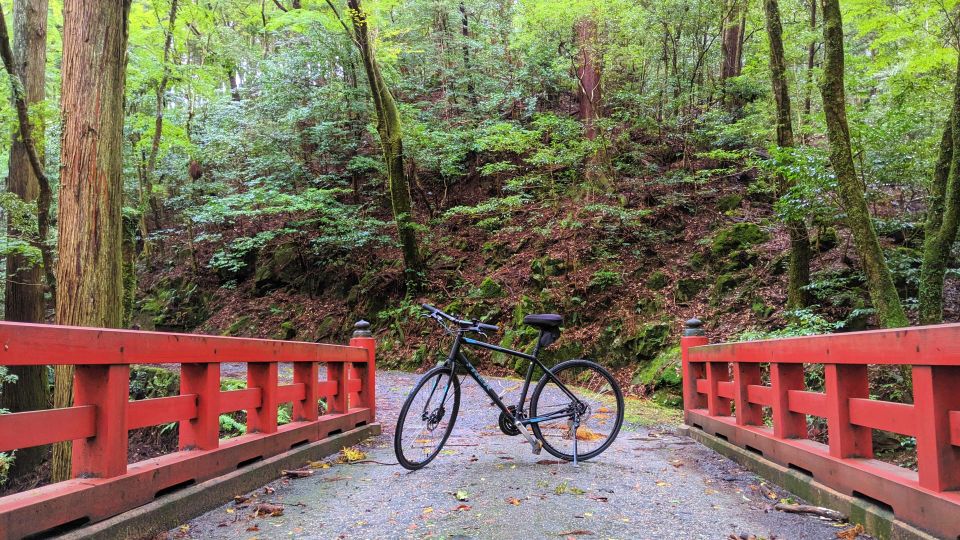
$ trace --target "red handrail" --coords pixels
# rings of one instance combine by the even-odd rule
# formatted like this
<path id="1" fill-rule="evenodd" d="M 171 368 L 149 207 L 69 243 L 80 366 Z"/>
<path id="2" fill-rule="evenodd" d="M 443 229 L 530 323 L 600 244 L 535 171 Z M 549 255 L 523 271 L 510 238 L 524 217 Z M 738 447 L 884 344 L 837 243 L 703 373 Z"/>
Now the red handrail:
<path id="1" fill-rule="evenodd" d="M 953 538 L 960 535 L 960 329 L 958 324 L 709 345 L 698 320 L 691 320 L 681 341 L 685 419 L 688 424 L 755 452 L 776 463 L 812 475 L 815 480 L 848 495 L 865 497 L 891 506 L 896 516 L 914 525 Z M 914 403 L 898 403 L 871 399 L 868 375 L 869 364 L 904 365 L 911 369 Z M 918 472 L 873 460 L 872 433 L 874 429 L 916 437 Z M 824 392 L 812 392 L 805 389 L 804 364 L 824 365 Z M 807 415 L 826 418 L 828 431 L 828 445 L 808 440 Z"/>
<path id="2" fill-rule="evenodd" d="M 0 415 L 0 452 L 73 440 L 73 473 L 76 479 L 0 498 L 0 540 L 43 532 L 68 523 L 101 520 L 143 504 L 173 487 L 197 483 L 234 470 L 242 464 L 288 451 L 293 446 L 314 441 L 375 421 L 375 342 L 368 330 L 369 324 L 361 320 L 349 346 L 241 338 L 0 322 L 0 365 L 75 365 L 74 407 Z M 130 364 L 163 364 L 181 364 L 180 396 L 129 401 Z M 128 430 L 178 422 L 180 451 L 127 466 Z M 247 389 L 220 391 L 220 366 L 222 362 L 245 362 L 247 370 Z M 219 415 L 245 409 L 248 434 L 233 439 L 219 440 Z M 278 427 L 277 407 L 292 402 L 292 423 Z M 293 383 L 279 384 L 279 363 L 292 363 Z M 319 380 L 319 363 L 327 364 L 326 380 Z M 319 416 L 319 400 L 327 401 L 325 415 Z"/>

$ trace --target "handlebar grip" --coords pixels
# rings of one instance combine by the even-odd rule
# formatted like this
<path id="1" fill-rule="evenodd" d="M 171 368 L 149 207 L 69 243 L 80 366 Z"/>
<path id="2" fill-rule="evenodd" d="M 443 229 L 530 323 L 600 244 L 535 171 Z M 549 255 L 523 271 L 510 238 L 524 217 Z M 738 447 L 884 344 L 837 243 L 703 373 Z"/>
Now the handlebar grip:
<path id="1" fill-rule="evenodd" d="M 494 331 L 492 332 L 497 332 L 501 329 L 496 325 L 491 325 L 483 323 L 478 323 L 477 325 L 479 329 L 483 330 Z"/>
<path id="2" fill-rule="evenodd" d="M 435 307 L 429 304 L 424 303 L 421 307 L 432 314 L 437 313 L 435 312 L 440 311 Z"/>

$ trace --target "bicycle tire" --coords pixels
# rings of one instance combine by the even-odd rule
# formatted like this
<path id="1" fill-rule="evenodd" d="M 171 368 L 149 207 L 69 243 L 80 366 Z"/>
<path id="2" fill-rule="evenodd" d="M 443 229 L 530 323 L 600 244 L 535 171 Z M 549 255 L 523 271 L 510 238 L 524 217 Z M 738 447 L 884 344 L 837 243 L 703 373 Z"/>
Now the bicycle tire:
<path id="1" fill-rule="evenodd" d="M 550 372 L 562 382 L 562 375 L 564 371 L 576 368 L 582 368 L 592 371 L 601 377 L 608 385 L 617 408 L 615 422 L 605 441 L 598 447 L 583 453 L 577 452 L 578 461 L 583 461 L 596 457 L 608 448 L 615 440 L 622 426 L 624 415 L 624 408 L 625 404 L 622 392 L 612 375 L 608 371 L 598 364 L 589 360 L 577 359 L 563 362 L 552 368 Z M 572 450 L 568 453 L 556 447 L 544 435 L 540 422 L 531 424 L 534 434 L 543 444 L 544 449 L 554 456 L 567 461 L 573 461 Z M 544 373 L 531 395 L 530 414 L 531 419 L 537 417 L 543 391 L 554 381 Z M 572 388 L 566 387 L 576 395 L 576 387 Z M 579 440 L 581 436 L 578 428 L 576 436 Z M 591 413 L 597 416 L 604 413 Z M 560 388 L 553 384 L 553 388 Z"/>
<path id="2" fill-rule="evenodd" d="M 454 426 L 459 409 L 461 393 L 459 377 L 448 367 L 438 366 L 425 373 L 415 386 L 406 399 L 398 417 L 394 438 L 394 449 L 399 464 L 409 470 L 419 470 L 435 459 L 445 444 Z M 411 408 L 419 393 L 428 383 L 438 376 L 442 379 L 445 375 L 453 391 L 453 402 L 450 413 L 450 417 L 447 423 L 439 443 L 423 460 L 415 460 L 413 455 L 408 456 L 404 451 L 403 442 L 404 426 Z"/>

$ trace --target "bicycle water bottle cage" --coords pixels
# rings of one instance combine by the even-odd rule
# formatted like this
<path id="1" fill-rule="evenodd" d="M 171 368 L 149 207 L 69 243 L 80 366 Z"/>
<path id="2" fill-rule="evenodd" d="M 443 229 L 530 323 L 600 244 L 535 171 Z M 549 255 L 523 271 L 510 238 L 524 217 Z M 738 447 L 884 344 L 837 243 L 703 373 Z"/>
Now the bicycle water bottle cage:
<path id="1" fill-rule="evenodd" d="M 540 330 L 539 347 L 544 348 L 555 342 L 559 337 L 561 333 L 560 328 L 564 322 L 562 316 L 557 314 L 532 314 L 524 317 L 523 322 Z"/>

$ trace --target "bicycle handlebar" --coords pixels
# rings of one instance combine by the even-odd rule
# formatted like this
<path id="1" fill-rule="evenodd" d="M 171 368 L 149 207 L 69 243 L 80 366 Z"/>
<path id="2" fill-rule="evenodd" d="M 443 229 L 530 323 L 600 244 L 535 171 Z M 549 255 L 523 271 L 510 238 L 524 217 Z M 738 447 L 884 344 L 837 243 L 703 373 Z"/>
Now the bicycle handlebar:
<path id="1" fill-rule="evenodd" d="M 421 307 L 428 312 L 431 316 L 445 319 L 461 327 L 461 329 L 472 331 L 488 331 L 497 332 L 500 330 L 499 326 L 482 323 L 478 321 L 472 321 L 459 319 L 429 304 L 424 303 Z"/>

